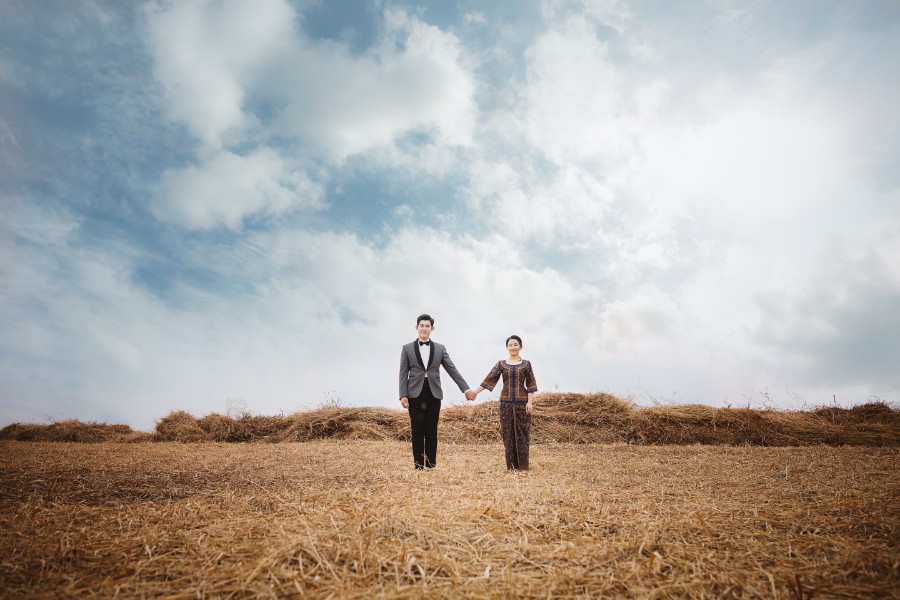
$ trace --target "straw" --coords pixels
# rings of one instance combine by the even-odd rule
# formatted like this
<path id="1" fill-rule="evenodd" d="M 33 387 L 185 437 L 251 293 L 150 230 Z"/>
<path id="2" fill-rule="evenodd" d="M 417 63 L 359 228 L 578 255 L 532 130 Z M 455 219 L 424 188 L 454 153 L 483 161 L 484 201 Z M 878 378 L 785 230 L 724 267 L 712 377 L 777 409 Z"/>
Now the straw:
<path id="1" fill-rule="evenodd" d="M 821 444 L 833 445 L 900 446 L 900 411 L 884 403 L 871 403 L 849 408 L 827 407 L 804 411 L 761 410 L 748 408 L 721 408 L 697 404 L 642 407 L 608 394 L 547 393 L 536 395 L 531 440 L 533 444 L 562 443 L 596 444 L 621 442 L 640 445 L 685 444 L 789 446 Z M 324 439 L 409 440 L 409 416 L 404 410 L 370 407 L 327 407 L 288 415 L 270 416 L 244 414 L 236 418 L 214 413 L 198 419 L 184 411 L 176 411 L 160 419 L 151 438 L 155 441 L 198 442 L 297 442 Z M 140 441 L 148 438 L 124 425 L 108 425 L 70 420 L 51 424 L 13 424 L 0 430 L 0 439 L 46 441 Z M 449 405 L 441 411 L 440 436 L 442 441 L 472 444 L 496 443 L 499 439 L 499 404 L 495 400 L 471 404 Z"/>
<path id="2" fill-rule="evenodd" d="M 464 444 L 441 442 L 435 471 L 414 471 L 408 443 L 394 440 L 355 440 L 345 438 L 296 443 L 260 444 L 199 443 L 61 443 L 0 441 L 0 588 L 4 597 L 201 598 L 670 598 L 882 598 L 900 596 L 900 524 L 898 448 L 813 446 L 785 448 L 711 445 L 653 446 L 545 442 L 532 447 L 531 472 L 519 474 L 505 471 L 502 447 L 496 443 Z M 319 413 L 303 426 L 345 436 L 370 435 L 341 420 L 342 413 Z M 465 435 L 481 435 L 479 416 Z M 221 431 L 223 421 L 208 420 L 211 430 Z M 183 415 L 179 431 L 192 431 Z M 489 405 L 466 408 L 480 415 Z M 707 417 L 692 410 L 687 412 L 704 423 Z M 453 411 L 460 421 L 471 413 Z"/>

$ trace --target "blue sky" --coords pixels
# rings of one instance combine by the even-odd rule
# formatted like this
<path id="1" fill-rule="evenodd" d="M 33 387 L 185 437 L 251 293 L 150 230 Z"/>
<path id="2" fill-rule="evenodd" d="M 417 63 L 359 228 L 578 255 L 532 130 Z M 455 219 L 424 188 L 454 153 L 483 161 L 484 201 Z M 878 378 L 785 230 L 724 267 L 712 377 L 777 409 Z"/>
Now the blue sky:
<path id="1" fill-rule="evenodd" d="M 395 406 L 400 345 L 414 338 L 415 316 L 426 311 L 436 317 L 435 339 L 444 343 L 472 387 L 505 355 L 503 342 L 512 332 L 521 335 L 543 391 L 613 392 L 639 401 L 784 407 L 900 400 L 900 118 L 900 6 L 892 2 L 620 2 L 616 1 L 476 2 L 329 1 L 10 2 L 0 4 L 0 422 L 72 418 L 126 423 L 145 430 L 170 411 L 225 412 L 227 399 L 243 399 L 254 414 L 290 413 L 338 396 L 346 405 Z"/>

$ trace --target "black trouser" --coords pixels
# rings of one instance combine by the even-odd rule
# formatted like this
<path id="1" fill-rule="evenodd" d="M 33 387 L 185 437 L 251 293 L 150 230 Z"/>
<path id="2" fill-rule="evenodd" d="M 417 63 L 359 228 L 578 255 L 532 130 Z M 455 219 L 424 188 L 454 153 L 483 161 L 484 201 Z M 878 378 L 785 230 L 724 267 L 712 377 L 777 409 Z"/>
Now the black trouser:
<path id="1" fill-rule="evenodd" d="M 437 431 L 441 404 L 441 400 L 434 398 L 426 378 L 422 391 L 418 397 L 409 399 L 409 410 L 412 438 L 412 446 L 415 468 L 433 467 L 436 465 Z"/>

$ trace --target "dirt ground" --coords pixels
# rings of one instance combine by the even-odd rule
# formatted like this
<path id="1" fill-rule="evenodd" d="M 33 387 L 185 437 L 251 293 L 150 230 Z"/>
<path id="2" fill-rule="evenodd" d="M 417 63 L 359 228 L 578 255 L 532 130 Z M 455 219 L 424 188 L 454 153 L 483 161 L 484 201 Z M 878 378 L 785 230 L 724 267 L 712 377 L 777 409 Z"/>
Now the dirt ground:
<path id="1" fill-rule="evenodd" d="M 533 445 L 530 473 L 506 472 L 500 445 L 441 444 L 435 471 L 414 472 L 409 445 L 394 441 L 323 441 L 273 444 L 161 443 L 85 444 L 0 441 L 0 594 L 4 597 L 352 597 L 452 597 L 823 598 L 900 597 L 900 450 L 892 448 L 812 446 L 808 447 L 571 445 Z"/>

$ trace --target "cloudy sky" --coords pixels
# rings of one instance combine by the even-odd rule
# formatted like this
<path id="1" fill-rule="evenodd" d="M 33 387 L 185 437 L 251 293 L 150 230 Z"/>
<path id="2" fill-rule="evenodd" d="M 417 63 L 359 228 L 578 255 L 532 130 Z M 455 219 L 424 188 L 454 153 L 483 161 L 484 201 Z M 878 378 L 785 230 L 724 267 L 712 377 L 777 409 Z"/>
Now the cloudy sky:
<path id="1" fill-rule="evenodd" d="M 521 334 L 543 391 L 610 391 L 639 401 L 792 407 L 900 400 L 900 6 L 887 1 L 616 1 L 194 0 L 143 3 L 1 0 L 0 19 L 0 424 L 70 418 L 125 423 L 145 430 L 171 411 L 225 412 L 228 399 L 242 400 L 253 414 L 292 413 L 338 397 L 344 404 L 396 407 L 400 345 L 415 338 L 415 315 L 429 311 L 436 319 L 436 334 L 473 387 L 504 354 L 504 339 Z M 444 405 L 464 401 L 453 385 Z"/>

